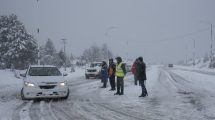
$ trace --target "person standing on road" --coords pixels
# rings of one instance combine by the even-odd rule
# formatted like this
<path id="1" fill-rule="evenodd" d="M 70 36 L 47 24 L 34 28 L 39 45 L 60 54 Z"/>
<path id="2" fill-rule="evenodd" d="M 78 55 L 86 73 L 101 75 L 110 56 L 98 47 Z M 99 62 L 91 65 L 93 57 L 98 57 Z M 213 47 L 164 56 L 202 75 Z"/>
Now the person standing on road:
<path id="1" fill-rule="evenodd" d="M 108 70 L 109 80 L 111 88 L 110 91 L 114 91 L 116 89 L 115 84 L 115 74 L 116 68 L 115 70 L 116 66 L 113 61 L 113 59 L 109 59 L 109 65 Z"/>
<path id="2" fill-rule="evenodd" d="M 116 60 L 117 60 L 116 69 L 116 73 L 115 74 L 117 78 L 117 92 L 113 95 L 124 95 L 124 76 L 126 75 L 126 71 L 125 64 L 122 63 L 122 58 L 121 57 L 117 57 Z"/>
<path id="3" fill-rule="evenodd" d="M 145 82 L 147 78 L 146 77 L 146 66 L 144 62 L 143 63 L 143 58 L 141 57 L 138 58 L 137 71 L 137 75 L 139 82 L 140 86 L 141 84 L 142 90 L 142 94 L 138 97 L 143 97 L 148 96 L 148 93 L 145 86 Z"/>
<path id="4" fill-rule="evenodd" d="M 134 85 L 137 85 L 138 80 L 137 76 L 137 72 L 136 68 L 137 70 L 138 59 L 138 57 L 134 62 L 132 66 L 131 70 L 134 76 Z"/>
<path id="5" fill-rule="evenodd" d="M 103 83 L 103 86 L 100 88 L 106 88 L 107 83 L 108 79 L 108 75 L 107 64 L 104 60 L 102 63 L 101 74 L 101 79 Z"/>

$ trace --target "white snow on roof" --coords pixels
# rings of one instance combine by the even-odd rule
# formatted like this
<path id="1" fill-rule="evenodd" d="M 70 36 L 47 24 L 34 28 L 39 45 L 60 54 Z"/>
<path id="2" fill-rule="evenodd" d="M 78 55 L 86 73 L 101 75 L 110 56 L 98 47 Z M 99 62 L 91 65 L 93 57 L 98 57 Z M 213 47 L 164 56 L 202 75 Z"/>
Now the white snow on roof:
<path id="1" fill-rule="evenodd" d="M 57 66 L 51 65 L 32 65 L 29 67 L 55 67 Z"/>

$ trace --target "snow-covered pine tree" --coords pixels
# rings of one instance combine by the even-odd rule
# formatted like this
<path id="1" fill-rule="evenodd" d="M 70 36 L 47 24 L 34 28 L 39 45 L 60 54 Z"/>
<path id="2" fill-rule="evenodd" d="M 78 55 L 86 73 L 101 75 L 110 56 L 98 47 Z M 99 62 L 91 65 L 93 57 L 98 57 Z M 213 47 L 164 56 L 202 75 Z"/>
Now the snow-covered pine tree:
<path id="1" fill-rule="evenodd" d="M 45 54 L 48 55 L 54 56 L 56 54 L 56 50 L 54 45 L 51 39 L 48 39 L 45 45 Z"/>
<path id="2" fill-rule="evenodd" d="M 34 39 L 32 35 L 28 34 L 23 24 L 18 19 L 16 15 L 12 14 L 8 16 L 1 16 L 0 19 L 0 58 L 1 62 L 5 63 L 7 68 L 9 68 L 12 66 L 14 66 L 16 68 L 24 68 L 30 64 L 34 63 L 36 59 L 37 55 L 37 43 L 35 39 Z"/>
<path id="3" fill-rule="evenodd" d="M 62 66 L 63 66 L 66 60 L 66 56 L 62 50 L 60 50 L 58 54 L 59 60 L 59 65 Z"/>
<path id="4" fill-rule="evenodd" d="M 51 39 L 48 39 L 45 45 L 46 46 L 42 46 L 40 47 L 41 57 L 41 64 L 50 65 L 55 65 L 58 64 L 54 62 L 57 60 L 55 60 L 57 56 L 56 50 L 53 43 Z"/>

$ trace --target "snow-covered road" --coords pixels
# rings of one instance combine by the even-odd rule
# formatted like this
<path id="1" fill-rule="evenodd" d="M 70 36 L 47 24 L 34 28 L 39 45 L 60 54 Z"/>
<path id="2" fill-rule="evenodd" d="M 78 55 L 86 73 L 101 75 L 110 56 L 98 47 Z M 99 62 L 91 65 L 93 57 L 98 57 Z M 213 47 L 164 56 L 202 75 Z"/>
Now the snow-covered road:
<path id="1" fill-rule="evenodd" d="M 0 119 L 3 120 L 215 120 L 215 89 L 214 91 L 215 85 L 214 75 L 174 68 L 169 68 L 162 66 L 153 66 L 148 68 L 147 73 L 148 80 L 147 80 L 146 84 L 149 94 L 149 96 L 145 98 L 138 98 L 141 92 L 141 88 L 138 86 L 134 86 L 133 77 L 130 73 L 125 77 L 125 96 L 112 95 L 116 92 L 110 91 L 109 92 L 110 86 L 105 89 L 100 88 L 101 84 L 100 80 L 92 79 L 86 80 L 83 75 L 80 76 L 76 75 L 70 78 L 69 82 L 70 90 L 70 97 L 66 100 L 52 100 L 30 101 L 22 101 L 20 98 L 20 94 L 21 84 L 11 84 L 13 85 L 3 84 L 0 87 Z"/>

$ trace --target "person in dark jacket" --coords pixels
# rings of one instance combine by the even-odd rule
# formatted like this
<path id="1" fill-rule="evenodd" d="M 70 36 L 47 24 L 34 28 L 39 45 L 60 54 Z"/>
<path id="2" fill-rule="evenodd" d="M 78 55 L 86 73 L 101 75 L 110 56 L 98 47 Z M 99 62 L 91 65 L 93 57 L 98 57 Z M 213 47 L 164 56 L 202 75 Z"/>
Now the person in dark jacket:
<path id="1" fill-rule="evenodd" d="M 138 97 L 143 97 L 148 96 L 148 93 L 145 86 L 145 82 L 147 78 L 146 77 L 146 66 L 144 62 L 143 63 L 143 58 L 141 57 L 138 58 L 137 71 L 137 75 L 139 82 L 140 86 L 141 84 L 142 90 L 142 94 Z"/>
<path id="2" fill-rule="evenodd" d="M 103 83 L 103 86 L 100 88 L 106 88 L 107 87 L 108 75 L 108 71 L 107 64 L 104 60 L 102 63 L 101 74 L 101 79 Z"/>
<path id="3" fill-rule="evenodd" d="M 115 70 L 116 72 L 115 67 L 117 65 L 114 64 L 113 59 L 109 59 L 109 65 L 108 70 L 109 80 L 111 88 L 110 91 L 114 91 L 116 89 L 115 84 Z"/>
<path id="4" fill-rule="evenodd" d="M 137 76 L 137 72 L 136 68 L 137 70 L 138 59 L 138 57 L 134 62 L 132 66 L 131 71 L 134 76 L 134 85 L 137 85 L 138 80 Z"/>
<path id="5" fill-rule="evenodd" d="M 124 76 L 126 75 L 126 71 L 125 64 L 122 63 L 122 58 L 121 57 L 117 57 L 116 59 L 116 61 L 117 59 L 116 70 L 115 74 L 117 78 L 117 92 L 113 95 L 124 95 Z"/>

